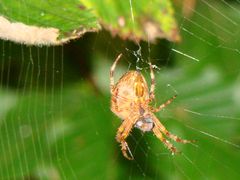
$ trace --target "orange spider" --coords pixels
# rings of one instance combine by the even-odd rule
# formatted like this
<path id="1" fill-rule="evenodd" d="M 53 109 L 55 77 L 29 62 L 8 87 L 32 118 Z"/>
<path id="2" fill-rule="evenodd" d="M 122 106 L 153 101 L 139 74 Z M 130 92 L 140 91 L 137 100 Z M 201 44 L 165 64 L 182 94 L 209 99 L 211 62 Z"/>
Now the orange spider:
<path id="1" fill-rule="evenodd" d="M 155 97 L 154 93 L 155 85 L 155 81 L 154 77 L 153 68 L 150 63 L 151 77 L 151 82 L 150 93 L 145 79 L 142 74 L 138 71 L 129 71 L 122 76 L 115 86 L 114 81 L 114 74 L 115 68 L 122 55 L 121 53 L 116 59 L 112 66 L 110 70 L 110 89 L 112 97 L 111 98 L 111 109 L 113 113 L 123 120 L 121 125 L 118 129 L 116 137 L 116 140 L 120 143 L 123 156 L 130 160 L 134 159 L 126 141 L 125 141 L 129 134 L 133 126 L 139 128 L 142 132 L 152 131 L 165 145 L 170 151 L 174 154 L 178 152 L 176 148 L 167 140 L 163 136 L 163 134 L 173 140 L 177 142 L 184 143 L 190 143 L 194 141 L 186 140 L 182 139 L 173 134 L 171 134 L 157 118 L 154 114 L 154 112 L 158 112 L 172 102 L 176 97 L 176 95 L 157 108 L 150 107 L 149 104 Z M 129 153 L 131 157 L 128 156 L 128 152 Z"/>

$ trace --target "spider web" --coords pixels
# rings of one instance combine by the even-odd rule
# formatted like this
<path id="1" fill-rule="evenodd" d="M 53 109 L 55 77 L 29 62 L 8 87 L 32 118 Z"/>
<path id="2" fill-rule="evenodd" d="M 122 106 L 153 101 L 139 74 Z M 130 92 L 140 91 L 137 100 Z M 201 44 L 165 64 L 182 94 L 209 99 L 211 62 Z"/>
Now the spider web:
<path id="1" fill-rule="evenodd" d="M 183 42 L 179 44 L 171 44 L 168 53 L 167 61 L 162 64 L 157 62 L 162 60 L 151 56 L 151 51 L 154 51 L 154 47 L 148 43 L 148 47 L 147 58 L 142 56 L 142 48 L 141 44 L 137 49 L 130 52 L 136 57 L 136 64 L 135 69 L 149 72 L 148 68 L 143 66 L 148 64 L 147 60 L 151 59 L 156 63 L 155 67 L 157 83 L 156 95 L 160 102 L 157 100 L 156 104 L 162 103 L 175 94 L 178 94 L 179 99 L 174 102 L 161 112 L 157 114 L 160 120 L 168 129 L 181 137 L 189 139 L 196 139 L 197 143 L 190 145 L 180 145 L 173 143 L 182 151 L 181 155 L 173 156 L 167 150 L 162 148 L 161 142 L 150 134 L 143 134 L 139 132 L 133 132 L 130 137 L 130 144 L 134 147 L 133 154 L 138 157 L 131 163 L 129 171 L 129 179 L 141 178 L 161 179 L 227 179 L 231 173 L 231 179 L 238 179 L 240 174 L 237 169 L 239 158 L 238 154 L 240 149 L 239 140 L 239 111 L 237 107 L 239 99 L 239 62 L 235 67 L 231 66 L 225 69 L 226 63 L 232 63 L 239 58 L 239 42 L 236 37 L 239 36 L 239 2 L 229 2 L 225 1 L 217 2 L 210 2 L 202 0 L 197 3 L 196 8 L 185 6 L 192 14 L 190 18 L 177 12 L 177 17 L 180 22 L 180 30 L 183 38 Z M 176 57 L 178 62 L 176 62 L 180 67 L 171 68 L 170 62 L 172 57 Z M 219 52 L 221 55 L 214 57 Z M 198 71 L 196 67 L 201 67 Z M 183 71 L 187 69 L 188 73 Z M 167 68 L 171 69 L 167 72 Z"/>
<path id="2" fill-rule="evenodd" d="M 222 179 L 239 179 L 238 165 L 240 157 L 239 134 L 239 122 L 240 118 L 239 109 L 240 96 L 239 59 L 240 55 L 239 32 L 239 12 L 240 1 L 211 1 L 199 0 L 195 7 L 185 7 L 192 15 L 183 15 L 179 9 L 176 14 L 179 24 L 182 42 L 178 44 L 161 41 L 156 44 L 142 43 L 138 45 L 112 38 L 107 32 L 100 33 L 96 35 L 87 34 L 79 41 L 60 47 L 29 47 L 5 41 L 0 42 L 1 59 L 0 66 L 0 91 L 1 101 L 0 106 L 1 138 L 0 149 L 1 153 L 0 172 L 0 179 L 77 179 L 81 177 L 87 179 Z M 109 84 L 108 77 L 109 69 L 116 54 L 123 52 L 124 56 L 117 67 L 116 74 L 116 80 L 129 69 L 136 69 L 142 72 L 149 83 L 149 60 L 154 64 L 156 83 L 156 101 L 151 105 L 156 106 L 161 104 L 174 95 L 178 93 L 178 98 L 163 110 L 156 115 L 169 131 L 185 139 L 196 139 L 197 143 L 184 145 L 172 142 L 183 154 L 173 156 L 152 133 L 143 133 L 136 129 L 131 133 L 127 141 L 136 160 L 128 161 L 123 158 L 119 147 L 114 138 L 117 129 L 121 122 L 109 110 Z M 132 23 L 135 24 L 134 9 L 130 0 Z M 90 42 L 86 48 L 86 41 Z"/>

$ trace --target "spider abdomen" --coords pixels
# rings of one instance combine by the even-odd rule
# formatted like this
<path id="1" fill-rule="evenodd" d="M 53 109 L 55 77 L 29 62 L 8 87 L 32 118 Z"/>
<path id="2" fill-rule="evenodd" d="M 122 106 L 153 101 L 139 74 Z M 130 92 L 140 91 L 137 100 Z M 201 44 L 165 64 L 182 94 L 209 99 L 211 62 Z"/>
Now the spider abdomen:
<path id="1" fill-rule="evenodd" d="M 124 119 L 128 117 L 133 111 L 138 111 L 137 106 L 138 108 L 140 103 L 145 103 L 145 101 L 149 99 L 149 93 L 147 84 L 145 79 L 141 73 L 137 71 L 129 71 L 122 76 L 117 83 L 114 88 L 112 97 L 111 102 L 111 109 L 116 115 L 122 119 Z"/>

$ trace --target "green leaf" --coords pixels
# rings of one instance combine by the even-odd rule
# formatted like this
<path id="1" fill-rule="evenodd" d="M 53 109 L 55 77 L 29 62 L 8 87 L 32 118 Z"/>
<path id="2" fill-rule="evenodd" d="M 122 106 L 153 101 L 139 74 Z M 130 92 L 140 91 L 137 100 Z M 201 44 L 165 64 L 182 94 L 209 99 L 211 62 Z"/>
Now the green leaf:
<path id="1" fill-rule="evenodd" d="M 170 0 L 164 0 L 160 1 L 156 0 L 151 1 L 139 0 L 120 1 L 108 0 L 103 1 L 99 0 L 95 0 L 91 1 L 87 0 L 81 0 L 88 8 L 92 8 L 99 20 L 103 27 L 109 30 L 113 35 L 117 35 L 116 34 L 125 39 L 130 39 L 136 41 L 143 40 L 148 41 L 146 40 L 153 41 L 157 38 L 165 38 L 171 41 L 178 41 L 179 39 L 178 29 L 177 25 L 173 16 L 173 11 Z"/>
<path id="2" fill-rule="evenodd" d="M 86 32 L 99 30 L 100 26 L 96 18 L 90 9 L 86 9 L 78 0 L 63 0 L 44 1 L 34 0 L 14 1 L 2 0 L 0 7 L 0 14 L 9 20 L 9 24 L 2 20 L 1 21 L 6 23 L 9 31 L 14 31 L 19 32 L 12 35 L 12 36 L 16 36 L 14 41 L 22 41 L 27 44 L 57 44 L 65 42 L 71 39 L 76 38 L 80 36 Z M 23 33 L 27 31 L 25 38 L 19 39 L 18 37 L 18 33 Z M 17 22 L 24 23 L 19 25 Z M 52 32 L 53 36 L 50 36 Z M 6 40 L 9 37 L 5 37 Z"/>
<path id="3" fill-rule="evenodd" d="M 173 15 L 173 10 L 170 1 L 167 0 L 161 1 L 156 0 L 149 2 L 143 0 L 139 1 L 110 1 L 106 0 L 102 1 L 97 0 L 93 1 L 83 0 L 58 0 L 46 1 L 32 0 L 16 1 L 2 0 L 0 7 L 0 20 L 1 24 L 0 35 L 1 39 L 6 39 L 27 44 L 48 44 L 60 44 L 75 38 L 79 37 L 86 32 L 97 31 L 101 29 L 100 24 L 114 35 L 118 35 L 124 39 L 130 39 L 134 41 L 145 40 L 154 41 L 158 38 L 165 38 L 172 41 L 178 41 L 179 39 L 178 29 Z"/>

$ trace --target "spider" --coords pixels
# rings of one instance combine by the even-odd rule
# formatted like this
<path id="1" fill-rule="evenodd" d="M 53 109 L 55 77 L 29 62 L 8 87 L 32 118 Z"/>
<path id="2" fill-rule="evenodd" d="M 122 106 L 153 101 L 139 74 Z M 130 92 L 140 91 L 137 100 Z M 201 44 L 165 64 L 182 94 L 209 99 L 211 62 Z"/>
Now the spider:
<path id="1" fill-rule="evenodd" d="M 111 67 L 110 72 L 110 80 L 111 102 L 111 111 L 118 116 L 122 120 L 122 124 L 118 129 L 116 136 L 116 140 L 120 143 L 122 153 L 124 157 L 130 160 L 134 159 L 126 140 L 126 139 L 134 126 L 144 132 L 152 131 L 160 141 L 162 141 L 167 148 L 174 154 L 179 152 L 163 135 L 177 142 L 184 143 L 190 143 L 194 141 L 182 139 L 175 135 L 169 132 L 153 113 L 160 111 L 172 102 L 176 97 L 176 95 L 171 98 L 157 108 L 154 108 L 148 105 L 155 99 L 154 89 L 155 91 L 155 80 L 153 71 L 153 67 L 150 63 L 150 71 L 151 81 L 150 92 L 145 79 L 143 75 L 138 71 L 129 71 L 124 74 L 116 84 L 114 82 L 114 73 L 116 66 L 118 62 L 121 59 L 122 55 L 121 53 L 116 59 Z"/>

